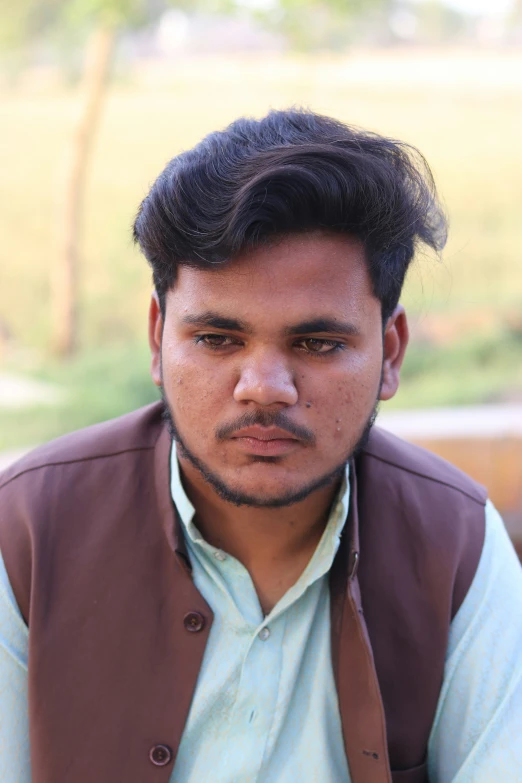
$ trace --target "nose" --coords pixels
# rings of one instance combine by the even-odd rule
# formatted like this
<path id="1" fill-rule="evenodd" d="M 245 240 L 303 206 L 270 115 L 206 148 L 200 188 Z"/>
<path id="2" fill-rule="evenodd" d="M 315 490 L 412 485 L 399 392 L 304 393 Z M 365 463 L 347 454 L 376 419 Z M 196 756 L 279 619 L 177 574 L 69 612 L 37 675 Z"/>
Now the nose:
<path id="1" fill-rule="evenodd" d="M 298 399 L 298 393 L 291 368 L 285 357 L 274 350 L 262 350 L 247 358 L 242 365 L 239 379 L 234 390 L 234 401 L 239 402 L 254 402 L 259 405 L 266 406 L 277 404 L 288 406 L 296 404 Z"/>

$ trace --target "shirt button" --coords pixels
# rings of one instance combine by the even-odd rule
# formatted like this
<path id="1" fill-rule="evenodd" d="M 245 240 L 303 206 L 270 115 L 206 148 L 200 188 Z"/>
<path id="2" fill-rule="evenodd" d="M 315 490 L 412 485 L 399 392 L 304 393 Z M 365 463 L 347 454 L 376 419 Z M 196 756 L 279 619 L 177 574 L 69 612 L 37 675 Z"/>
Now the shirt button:
<path id="1" fill-rule="evenodd" d="M 225 553 L 219 550 L 217 550 L 214 554 L 214 556 L 217 560 L 221 562 L 225 561 L 227 556 L 226 555 Z"/>
<path id="2" fill-rule="evenodd" d="M 270 634 L 270 629 L 267 627 L 263 627 L 260 631 L 258 635 L 261 640 L 261 641 L 265 641 L 269 638 Z"/>
<path id="3" fill-rule="evenodd" d="M 194 633 L 196 633 L 202 630 L 205 624 L 205 617 L 201 613 L 197 612 L 190 612 L 185 615 L 184 620 L 184 626 L 187 631 Z"/>
<path id="4" fill-rule="evenodd" d="M 152 747 L 149 754 L 150 761 L 156 766 L 162 767 L 167 765 L 171 762 L 172 758 L 172 751 L 170 747 L 162 744 L 159 744 Z"/>

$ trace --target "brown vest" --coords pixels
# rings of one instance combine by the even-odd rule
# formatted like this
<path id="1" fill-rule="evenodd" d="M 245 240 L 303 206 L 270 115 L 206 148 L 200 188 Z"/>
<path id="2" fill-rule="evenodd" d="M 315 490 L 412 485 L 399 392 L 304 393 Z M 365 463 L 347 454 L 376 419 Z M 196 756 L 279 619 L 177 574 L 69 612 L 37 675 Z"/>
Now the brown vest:
<path id="1" fill-rule="evenodd" d="M 14 593 L 29 628 L 29 700 L 32 783 L 168 783 L 186 720 L 212 621 L 212 611 L 195 587 L 169 488 L 169 436 L 161 421 L 161 408 L 158 403 L 121 418 L 65 437 L 39 449 L 10 468 L 0 477 L 0 544 Z M 331 573 L 331 632 L 333 665 L 338 692 L 346 753 L 353 783 L 426 783 L 426 746 L 440 693 L 450 622 L 466 594 L 475 572 L 483 545 L 485 492 L 459 471 L 430 454 L 374 428 L 368 445 L 354 466 L 349 517 Z"/>

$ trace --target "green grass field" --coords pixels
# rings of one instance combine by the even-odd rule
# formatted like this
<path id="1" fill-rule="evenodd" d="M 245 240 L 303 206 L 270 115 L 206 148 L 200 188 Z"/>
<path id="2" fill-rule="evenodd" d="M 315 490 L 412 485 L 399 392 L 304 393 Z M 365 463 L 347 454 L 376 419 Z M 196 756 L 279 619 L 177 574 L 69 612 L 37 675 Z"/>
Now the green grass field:
<path id="1" fill-rule="evenodd" d="M 450 240 L 442 260 L 421 256 L 413 266 L 403 299 L 411 314 L 414 342 L 405 368 L 403 388 L 392 404 L 396 407 L 454 404 L 522 397 L 522 144 L 522 91 L 514 85 L 481 86 L 449 81 L 447 85 L 383 84 L 377 76 L 367 81 L 347 78 L 351 61 L 322 60 L 285 60 L 266 68 L 260 61 L 184 66 L 167 79 L 145 86 L 145 78 L 131 75 L 111 86 L 94 149 L 86 196 L 81 281 L 80 354 L 70 363 L 58 364 L 49 359 L 49 277 L 53 262 L 56 194 L 66 139 L 78 107 L 73 91 L 5 91 L 0 94 L 0 219 L 2 240 L 0 254 L 0 326 L 11 335 L 0 368 L 49 380 L 68 390 L 68 401 L 59 407 L 26 410 L 23 414 L 0 410 L 0 449 L 37 442 L 84 424 L 114 415 L 157 396 L 149 381 L 144 333 L 151 278 L 146 264 L 131 245 L 130 228 L 137 205 L 166 160 L 241 114 L 261 115 L 270 108 L 300 104 L 417 145 L 430 162 L 450 218 Z"/>

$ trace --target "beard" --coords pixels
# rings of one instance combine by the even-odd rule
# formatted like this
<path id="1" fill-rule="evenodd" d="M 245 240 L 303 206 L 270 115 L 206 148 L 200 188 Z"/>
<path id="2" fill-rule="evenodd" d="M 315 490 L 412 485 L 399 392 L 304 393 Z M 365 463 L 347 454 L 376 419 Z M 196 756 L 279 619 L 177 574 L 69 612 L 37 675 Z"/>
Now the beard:
<path id="1" fill-rule="evenodd" d="M 171 437 L 176 443 L 181 457 L 187 459 L 213 489 L 221 499 L 236 506 L 248 506 L 256 508 L 283 508 L 300 502 L 316 491 L 340 481 L 345 473 L 347 463 L 359 453 L 366 444 L 378 412 L 378 396 L 371 414 L 365 423 L 354 447 L 348 450 L 342 461 L 331 470 L 297 489 L 290 490 L 277 496 L 263 497 L 246 493 L 232 487 L 224 481 L 189 449 L 178 428 L 162 387 L 163 417 Z M 264 426 L 271 424 L 278 427 L 278 416 L 281 423 L 280 413 L 270 414 L 260 411 L 248 414 L 248 425 L 260 424 Z M 276 463 L 281 459 L 278 457 L 256 457 L 256 461 Z"/>

